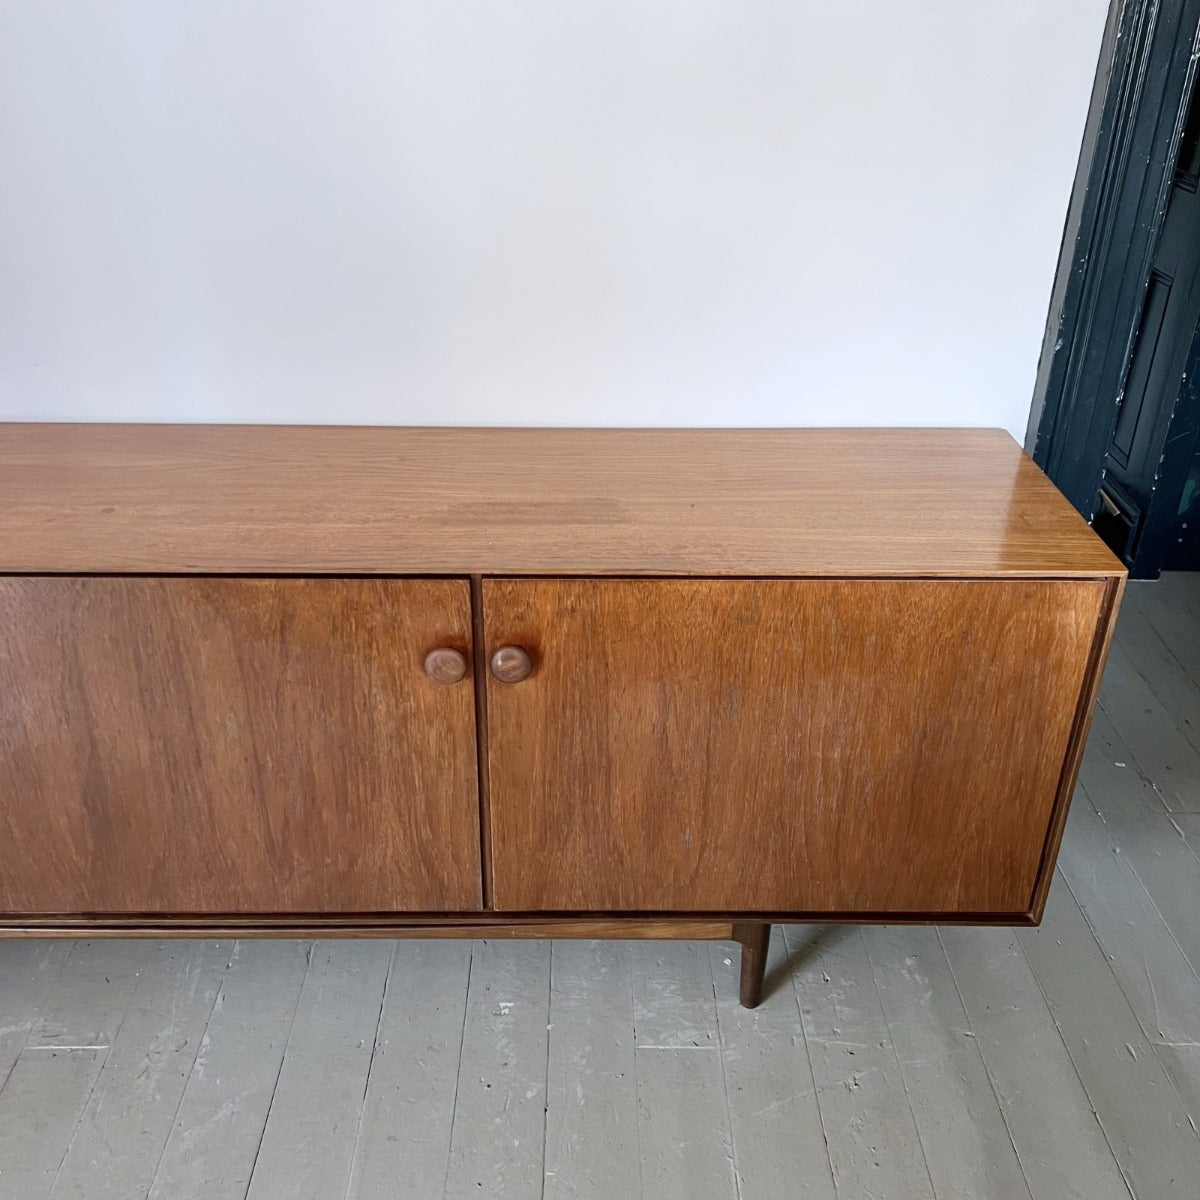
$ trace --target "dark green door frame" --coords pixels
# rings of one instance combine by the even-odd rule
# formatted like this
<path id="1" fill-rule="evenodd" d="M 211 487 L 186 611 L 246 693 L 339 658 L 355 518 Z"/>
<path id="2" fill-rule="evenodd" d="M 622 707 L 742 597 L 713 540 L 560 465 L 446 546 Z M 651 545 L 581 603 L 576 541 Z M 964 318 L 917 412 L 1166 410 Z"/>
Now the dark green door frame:
<path id="1" fill-rule="evenodd" d="M 1167 202 L 1184 118 L 1196 68 L 1193 54 L 1200 31 L 1200 0 L 1112 0 L 1058 265 L 1026 439 L 1026 448 L 1073 504 L 1090 521 L 1097 513 L 1106 454 L 1112 439 L 1132 341 L 1141 314 L 1148 277 Z"/>

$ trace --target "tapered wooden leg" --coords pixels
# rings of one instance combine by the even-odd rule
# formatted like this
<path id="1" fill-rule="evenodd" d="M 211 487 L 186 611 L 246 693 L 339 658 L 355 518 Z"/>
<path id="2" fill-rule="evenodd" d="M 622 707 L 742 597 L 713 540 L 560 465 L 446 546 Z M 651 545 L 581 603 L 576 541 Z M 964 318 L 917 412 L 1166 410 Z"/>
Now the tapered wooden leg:
<path id="1" fill-rule="evenodd" d="M 732 937 L 741 944 L 740 1000 L 743 1007 L 754 1008 L 761 1003 L 771 929 L 770 923 L 734 923 L 732 930 Z"/>

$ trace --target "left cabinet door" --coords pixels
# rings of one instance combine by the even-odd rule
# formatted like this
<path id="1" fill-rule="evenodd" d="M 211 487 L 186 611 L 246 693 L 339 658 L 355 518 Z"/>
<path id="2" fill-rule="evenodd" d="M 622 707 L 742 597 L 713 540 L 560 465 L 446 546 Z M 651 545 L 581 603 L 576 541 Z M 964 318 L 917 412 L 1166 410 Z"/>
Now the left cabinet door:
<path id="1" fill-rule="evenodd" d="M 472 910 L 482 906 L 473 677 L 435 683 L 422 666 L 429 650 L 447 646 L 471 656 L 470 588 L 466 580 L 89 577 L 0 578 L 0 910 L 7 914 L 76 913 L 308 913 Z"/>

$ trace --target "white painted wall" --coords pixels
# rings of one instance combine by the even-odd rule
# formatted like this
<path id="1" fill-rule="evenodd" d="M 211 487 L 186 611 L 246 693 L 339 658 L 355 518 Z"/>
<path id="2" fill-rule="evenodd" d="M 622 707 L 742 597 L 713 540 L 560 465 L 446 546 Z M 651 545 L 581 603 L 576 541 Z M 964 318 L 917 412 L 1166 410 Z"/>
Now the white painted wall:
<path id="1" fill-rule="evenodd" d="M 4 0 L 0 5 L 0 418 L 41 419 L 607 424 L 999 424 L 1022 437 L 1062 226 L 1104 20 L 1105 0 L 340 0 Z"/>

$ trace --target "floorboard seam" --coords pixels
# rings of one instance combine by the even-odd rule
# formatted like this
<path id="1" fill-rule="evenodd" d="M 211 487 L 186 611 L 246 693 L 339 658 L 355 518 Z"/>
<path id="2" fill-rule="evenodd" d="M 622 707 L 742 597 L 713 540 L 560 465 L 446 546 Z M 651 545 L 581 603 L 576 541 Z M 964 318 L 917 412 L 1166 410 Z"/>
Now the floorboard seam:
<path id="1" fill-rule="evenodd" d="M 1152 612 L 1145 610 L 1140 597 L 1132 605 L 1145 622 L 1151 633 L 1164 648 L 1183 676 L 1195 686 L 1199 682 L 1193 678 L 1193 674 L 1177 655 L 1169 639 L 1163 634 L 1154 620 Z M 1183 726 L 1177 726 L 1184 737 L 1196 749 L 1200 752 L 1200 737 L 1194 737 Z M 1131 660 L 1154 695 L 1162 702 L 1150 679 L 1138 668 L 1136 660 L 1131 654 Z M 1130 590 L 1129 594 L 1131 601 L 1135 592 Z M 1199 695 L 1200 687 L 1196 687 Z M 1163 704 L 1164 710 L 1168 707 Z"/>
<path id="2" fill-rule="evenodd" d="M 1033 1200 L 1033 1186 L 1030 1180 L 1018 1146 L 1012 1132 L 1004 1106 L 1001 1102 L 996 1083 L 965 1001 L 964 995 L 949 954 L 945 946 L 940 927 L 935 927 L 936 936 L 959 1000 L 967 1024 L 970 1029 L 972 1042 L 978 1055 L 1008 1138 L 1013 1150 L 1029 1196 Z"/>
<path id="3" fill-rule="evenodd" d="M 1184 725 L 1180 724 L 1176 718 L 1171 715 L 1171 708 L 1155 686 L 1152 678 L 1144 670 L 1133 653 L 1128 653 L 1129 660 L 1138 676 L 1158 702 L 1184 740 L 1195 749 L 1200 751 L 1200 745 Z M 1164 646 L 1184 676 L 1194 685 L 1191 675 L 1170 650 L 1157 630 L 1153 628 L 1152 623 L 1146 622 L 1150 626 L 1152 635 Z"/>
<path id="4" fill-rule="evenodd" d="M 738 1160 L 737 1146 L 733 1130 L 731 1101 L 726 1067 L 725 1042 L 720 1015 L 716 980 L 712 970 L 712 956 L 714 944 L 710 944 L 708 957 L 710 978 L 710 984 L 712 988 L 717 1036 L 717 1049 L 721 1068 L 723 1097 L 730 1158 L 737 1200 L 742 1200 L 743 1194 L 741 1169 Z M 769 958 L 769 944 L 767 952 Z"/>
<path id="5" fill-rule="evenodd" d="M 808 1042 L 803 1013 L 803 1006 L 797 986 L 796 973 L 803 967 L 799 964 L 789 972 L 793 996 L 796 1004 L 800 1027 L 800 1033 L 804 1043 L 806 1058 L 808 1064 L 814 1100 L 825 1146 L 830 1179 L 835 1193 L 839 1197 L 841 1192 L 833 1166 L 832 1155 L 826 1122 L 815 1077 L 815 1071 L 812 1063 L 811 1048 Z M 790 967 L 792 955 L 792 947 L 787 927 L 782 926 L 784 945 Z"/>
<path id="6" fill-rule="evenodd" d="M 549 943 L 547 973 L 546 1044 L 545 1067 L 543 1081 L 542 1145 L 542 1154 L 541 1179 L 539 1193 L 541 1200 L 545 1199 L 549 1092 L 550 1046 L 553 1031 L 551 1017 L 552 1007 L 553 985 L 554 940 L 550 939 Z"/>
<path id="7" fill-rule="evenodd" d="M 897 1070 L 920 1150 L 934 1200 L 938 1200 L 937 1188 L 933 1178 L 923 1138 L 913 1105 L 909 1088 L 883 1000 L 868 942 L 860 926 L 859 935 L 879 1007 L 892 1056 L 897 1066 Z"/>
<path id="8" fill-rule="evenodd" d="M 151 1195 L 157 1182 L 178 1118 L 189 1090 L 199 1055 L 204 1046 L 212 1019 L 219 1005 L 225 989 L 225 981 L 224 976 L 233 962 L 237 952 L 237 940 L 236 940 L 222 972 L 221 981 L 205 1021 L 204 1027 L 197 1042 L 196 1052 L 192 1058 L 192 1063 L 173 1116 L 169 1130 L 158 1157 L 146 1194 Z"/>
<path id="9" fill-rule="evenodd" d="M 1019 936 L 1015 940 L 1024 959 L 1045 1006 L 1051 1017 L 1052 1023 L 1095 1118 L 1097 1124 L 1113 1158 L 1117 1170 L 1132 1200 L 1138 1200 L 1132 1184 L 1117 1154 L 1100 1113 L 1089 1091 L 1048 999 L 1044 988 Z M 1097 942 L 1098 948 L 1106 963 L 1110 962 Z M 1058 867 L 1058 873 L 1066 883 L 1062 870 Z M 1091 931 L 1084 914 L 1084 925 Z M 1071 893 L 1072 902 L 1075 903 L 1074 893 Z M 1134 1018 L 1136 1023 L 1136 1012 Z"/>
<path id="10" fill-rule="evenodd" d="M 1176 935 L 1170 923 L 1162 912 L 1154 896 L 1134 863 L 1127 860 L 1130 871 L 1156 914 L 1171 940 L 1200 984 L 1200 971 L 1197 964 L 1193 963 L 1186 950 Z M 1081 783 L 1078 788 L 1093 811 L 1107 830 L 1111 829 L 1108 822 L 1092 799 L 1086 787 Z M 1063 871 L 1063 878 L 1070 890 L 1070 883 Z M 1119 845 L 1114 838 L 1110 838 L 1114 845 Z M 1084 911 L 1085 923 L 1088 915 Z M 1093 937 L 1099 942 L 1093 930 Z"/>
<path id="11" fill-rule="evenodd" d="M 348 1200 L 351 1194 L 357 1162 L 368 1094 L 379 1045 L 379 1039 L 395 962 L 397 942 L 393 941 L 383 988 L 372 1047 L 367 1069 L 351 1153 L 347 1171 L 346 1184 L 342 1200 Z"/>
<path id="12" fill-rule="evenodd" d="M 1061 870 L 1063 880 L 1112 974 L 1119 990 L 1149 1044 L 1153 1044 L 1160 1039 L 1153 1036 L 1159 1032 L 1156 1028 L 1153 1032 L 1146 1030 L 1132 998 L 1128 993 L 1109 956 L 1105 950 L 1099 934 L 1083 904 L 1076 893 L 1067 873 Z M 1140 878 L 1134 869 L 1133 874 L 1138 885 L 1146 895 L 1168 936 L 1179 951 L 1188 968 L 1196 975 L 1195 969 Z M 1146 968 L 1147 980 L 1153 997 L 1154 991 L 1153 978 Z M 1200 976 L 1196 977 L 1197 986 L 1200 987 Z"/>
<path id="13" fill-rule="evenodd" d="M 634 1126 L 637 1149 L 638 1173 L 638 1200 L 645 1200 L 645 1192 L 641 1119 L 640 1078 L 637 1059 L 637 1001 L 636 997 L 635 960 L 630 952 L 629 987 L 629 996 L 632 1042 L 632 1059 L 634 1103 Z"/>
<path id="14" fill-rule="evenodd" d="M 1161 811 L 1170 817 L 1172 812 L 1156 782 L 1145 770 L 1129 745 L 1121 725 L 1102 699 L 1097 701 L 1097 706 L 1105 715 L 1125 745 L 1129 763 L 1133 763 L 1133 768 L 1136 775 L 1147 783 L 1161 807 Z"/>
<path id="15" fill-rule="evenodd" d="M 4 1091 L 18 1062 L 23 1055 L 29 1048 L 29 1039 L 37 1022 L 40 1018 L 40 1012 L 31 1020 L 22 1040 L 19 1048 L 8 1071 L 0 1082 L 0 1094 Z M 54 974 L 54 978 L 47 983 L 43 996 L 43 1003 L 74 953 L 78 942 L 73 940 L 62 962 Z"/>
<path id="16" fill-rule="evenodd" d="M 1166 1078 L 1194 1132 L 1199 1132 L 1188 1109 L 1187 1099 L 1180 1091 L 1173 1073 L 1167 1069 L 1157 1048 L 1161 1046 L 1190 1046 L 1198 1043 L 1179 1043 L 1163 1041 L 1152 1036 L 1145 1028 L 1133 1002 L 1115 969 L 1085 908 L 1077 896 L 1065 871 L 1061 871 L 1063 881 L 1080 911 L 1086 925 L 1110 970 L 1121 994 L 1134 1016 L 1135 1022 L 1142 1031 L 1154 1057 Z M 1146 895 L 1161 923 L 1200 985 L 1200 976 L 1159 909 L 1140 876 L 1130 864 L 1130 868 L 1138 885 Z M 1087 793 L 1083 788 L 1087 801 L 1103 822 L 1103 818 Z M 1147 979 L 1153 996 L 1153 980 L 1147 968 Z"/>
<path id="17" fill-rule="evenodd" d="M 460 1046 L 450 1113 L 449 1134 L 447 1141 L 447 1150 L 442 1192 L 444 1197 L 447 1192 L 454 1145 L 454 1133 L 457 1114 L 457 1108 L 462 1069 L 465 1034 L 470 1008 L 470 987 L 477 942 L 472 942 L 468 964 L 462 1026 L 460 1032 Z"/>
<path id="18" fill-rule="evenodd" d="M 151 955 L 147 954 L 139 973 L 137 983 L 130 994 L 128 1001 L 113 1032 L 111 1040 L 105 1050 L 104 1058 L 89 1089 L 75 1121 L 65 1149 L 62 1155 L 47 1194 L 52 1197 L 66 1161 L 78 1135 L 92 1098 L 104 1077 L 109 1064 L 109 1049 L 116 1044 L 121 1030 L 149 971 Z"/>
<path id="19" fill-rule="evenodd" d="M 1150 1047 L 1155 1059 L 1179 1101 L 1184 1114 L 1194 1135 L 1200 1138 L 1200 1130 L 1188 1107 L 1188 1101 L 1180 1091 L 1173 1073 L 1168 1067 L 1168 1063 L 1164 1062 L 1160 1050 L 1169 1048 L 1174 1044 L 1168 1043 L 1157 1043 L 1151 1042 Z M 1191 1044 L 1180 1044 L 1186 1046 Z"/>
<path id="20" fill-rule="evenodd" d="M 280 1057 L 280 1061 L 263 1121 L 242 1200 L 247 1200 L 253 1185 L 255 1172 L 286 1060 L 286 1055 L 303 995 L 303 991 L 311 970 L 311 964 L 315 951 L 315 943 L 310 941 L 307 952 L 305 972 L 298 990 Z"/>
<path id="21" fill-rule="evenodd" d="M 1178 822 L 1175 818 L 1178 816 L 1189 816 L 1198 814 L 1178 813 L 1173 813 L 1168 815 L 1171 823 L 1188 850 L 1199 862 L 1200 860 L 1200 846 L 1193 845 L 1184 832 L 1180 827 Z"/>

